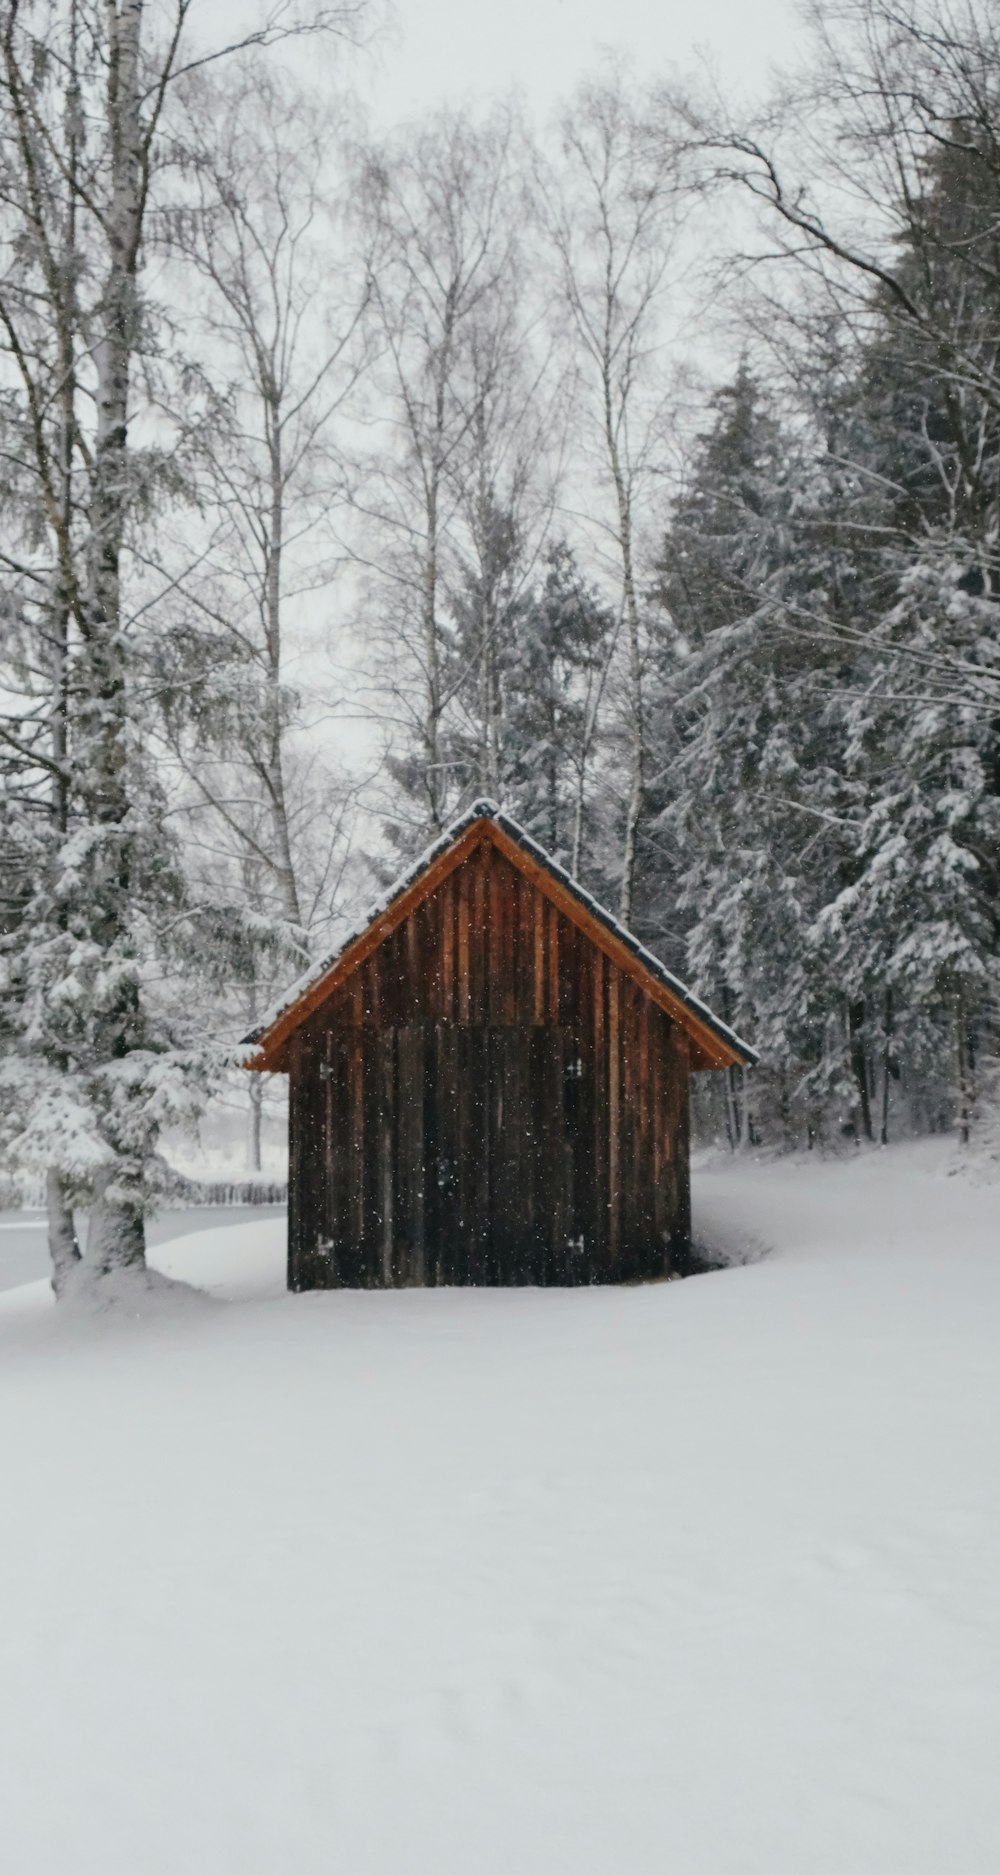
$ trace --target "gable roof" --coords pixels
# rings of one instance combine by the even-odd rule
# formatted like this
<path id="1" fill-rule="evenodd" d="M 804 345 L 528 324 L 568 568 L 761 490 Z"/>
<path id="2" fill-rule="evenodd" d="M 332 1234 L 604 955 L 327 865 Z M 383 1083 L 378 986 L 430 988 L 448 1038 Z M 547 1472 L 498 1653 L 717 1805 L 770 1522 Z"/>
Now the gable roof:
<path id="1" fill-rule="evenodd" d="M 618 966 L 639 983 L 653 1001 L 685 1029 L 692 1043 L 691 1066 L 698 1069 L 754 1064 L 759 1057 L 550 856 L 523 828 L 490 800 L 477 800 L 437 838 L 369 910 L 364 924 L 329 955 L 315 964 L 272 1006 L 242 1042 L 236 1058 L 238 1065 L 257 1070 L 282 1069 L 281 1053 L 288 1038 L 481 843 L 488 840 Z"/>

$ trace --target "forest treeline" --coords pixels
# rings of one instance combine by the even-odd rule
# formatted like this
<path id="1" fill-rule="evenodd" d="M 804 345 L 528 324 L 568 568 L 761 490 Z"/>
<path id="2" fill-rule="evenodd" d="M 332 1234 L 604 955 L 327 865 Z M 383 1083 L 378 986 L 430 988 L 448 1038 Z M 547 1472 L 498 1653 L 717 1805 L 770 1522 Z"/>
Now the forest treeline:
<path id="1" fill-rule="evenodd" d="M 496 797 L 761 1051 L 762 1066 L 699 1089 L 699 1125 L 736 1145 L 809 1145 L 955 1126 L 969 1140 L 997 1113 L 1000 838 L 1000 22 L 986 0 L 845 0 L 813 9 L 810 53 L 753 112 L 711 88 L 609 66 L 569 97 L 556 124 L 534 132 L 511 103 L 366 134 L 349 83 L 375 19 L 362 2 L 270 24 L 233 46 L 197 41 L 188 0 L 154 16 L 131 0 L 0 0 L 0 782 L 0 1145 L 9 1162 L 45 1168 L 56 1288 L 79 1264 L 74 1212 L 89 1208 L 94 1272 L 142 1263 L 144 1214 L 168 1181 L 159 1135 L 199 1111 L 236 1037 L 383 880 L 476 796 Z M 253 1077 L 250 1153 L 259 1153 L 260 1077 Z"/>

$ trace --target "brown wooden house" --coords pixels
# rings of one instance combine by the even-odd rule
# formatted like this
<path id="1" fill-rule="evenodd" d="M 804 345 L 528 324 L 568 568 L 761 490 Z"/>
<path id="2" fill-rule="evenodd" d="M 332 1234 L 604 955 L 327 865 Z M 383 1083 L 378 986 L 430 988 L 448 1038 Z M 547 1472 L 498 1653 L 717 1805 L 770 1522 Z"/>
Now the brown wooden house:
<path id="1" fill-rule="evenodd" d="M 499 809 L 479 801 L 438 841 L 344 946 L 299 983 L 243 1044 L 244 1066 L 290 1074 L 289 1285 L 292 1289 L 450 1284 L 569 1284 L 628 1281 L 684 1270 L 690 1250 L 688 1074 L 755 1060 L 753 1053 Z"/>

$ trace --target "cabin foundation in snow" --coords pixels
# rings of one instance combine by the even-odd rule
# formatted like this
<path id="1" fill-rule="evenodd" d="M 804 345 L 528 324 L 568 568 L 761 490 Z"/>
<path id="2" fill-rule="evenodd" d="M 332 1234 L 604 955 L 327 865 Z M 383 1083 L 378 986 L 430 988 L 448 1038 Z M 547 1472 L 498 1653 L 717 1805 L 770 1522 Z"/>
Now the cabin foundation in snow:
<path id="1" fill-rule="evenodd" d="M 289 1288 L 618 1283 L 684 1271 L 690 1254 L 689 1073 L 753 1061 L 753 1054 L 498 808 L 480 801 L 447 831 L 344 947 L 300 982 L 244 1043 L 244 1066 L 290 1075 Z"/>

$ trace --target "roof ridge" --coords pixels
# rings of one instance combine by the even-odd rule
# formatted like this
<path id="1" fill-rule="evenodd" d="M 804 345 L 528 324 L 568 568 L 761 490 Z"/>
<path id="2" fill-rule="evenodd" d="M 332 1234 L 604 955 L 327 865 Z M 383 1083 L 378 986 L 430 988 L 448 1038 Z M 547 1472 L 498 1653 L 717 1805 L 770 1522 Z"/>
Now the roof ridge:
<path id="1" fill-rule="evenodd" d="M 632 932 L 585 888 L 504 808 L 487 797 L 479 797 L 450 822 L 409 866 L 367 909 L 362 923 L 350 932 L 326 957 L 310 965 L 283 996 L 269 1008 L 241 1042 L 236 1062 L 250 1060 L 264 1037 L 385 913 L 477 820 L 490 822 L 575 898 L 579 905 L 631 953 L 638 963 L 689 1009 L 692 1015 L 752 1066 L 759 1058 L 756 1051 L 747 1044 L 641 942 Z"/>

